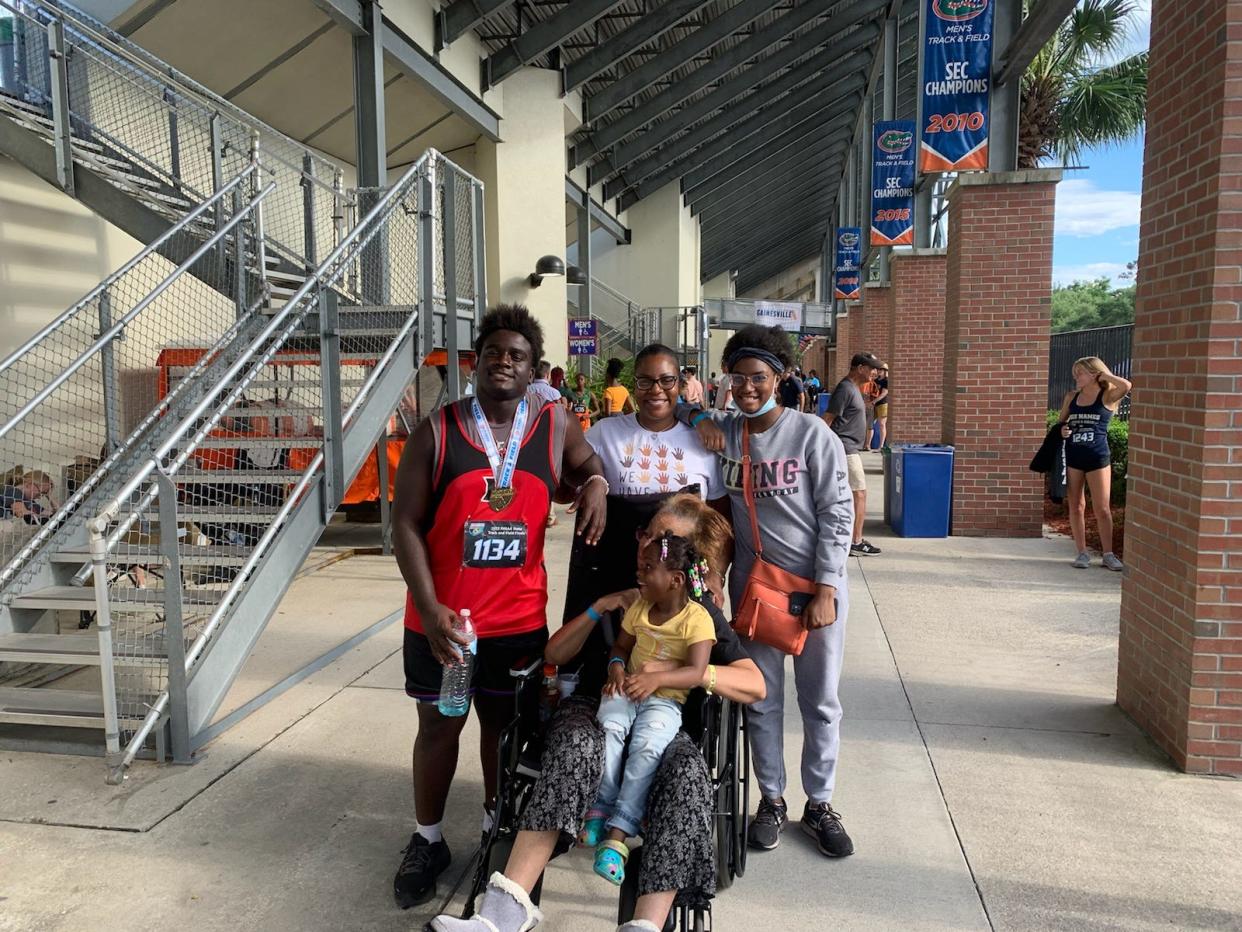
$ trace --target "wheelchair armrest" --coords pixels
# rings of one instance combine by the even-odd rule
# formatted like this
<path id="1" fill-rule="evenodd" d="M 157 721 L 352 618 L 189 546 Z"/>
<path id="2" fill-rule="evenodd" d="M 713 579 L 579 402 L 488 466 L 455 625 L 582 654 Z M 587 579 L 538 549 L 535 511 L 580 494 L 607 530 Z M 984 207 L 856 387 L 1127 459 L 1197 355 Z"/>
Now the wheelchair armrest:
<path id="1" fill-rule="evenodd" d="M 519 659 L 509 670 L 509 674 L 513 679 L 524 681 L 533 678 L 537 671 L 540 671 L 543 664 L 543 660 L 541 656 L 536 656 L 533 660 L 528 658 Z"/>

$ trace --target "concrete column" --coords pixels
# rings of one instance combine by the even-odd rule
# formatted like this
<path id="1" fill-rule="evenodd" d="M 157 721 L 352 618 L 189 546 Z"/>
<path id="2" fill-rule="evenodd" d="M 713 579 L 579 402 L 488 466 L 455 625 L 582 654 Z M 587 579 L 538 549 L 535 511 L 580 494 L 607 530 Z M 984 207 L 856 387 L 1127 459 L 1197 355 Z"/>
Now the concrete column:
<path id="1" fill-rule="evenodd" d="M 961 535 L 1035 537 L 1042 533 L 1043 480 L 1028 468 L 1029 460 L 1045 435 L 1054 203 L 1060 169 L 1004 173 L 961 174 L 950 190 L 944 349 L 943 439 L 956 447 L 954 479 L 953 531 Z M 995 408 L 996 391 L 1003 391 L 1003 412 Z"/>
<path id="2" fill-rule="evenodd" d="M 1158 0 L 1153 4 L 1138 289 L 1133 351 L 1129 475 L 1120 623 L 1118 702 L 1187 772 L 1242 775 L 1242 309 L 1242 182 L 1236 141 L 1242 133 L 1242 0 L 1195 4 L 1192 17 L 1176 0 Z"/>
<path id="3" fill-rule="evenodd" d="M 888 354 L 891 400 L 888 427 L 890 442 L 913 443 L 939 443 L 942 438 L 946 258 L 944 250 L 917 249 L 911 252 L 896 252 L 892 259 L 892 317 Z"/>
<path id="4" fill-rule="evenodd" d="M 484 182 L 489 302 L 493 303 L 522 303 L 530 308 L 545 330 L 545 358 L 564 366 L 567 354 L 567 290 L 565 277 L 545 278 L 538 288 L 531 288 L 528 279 L 540 257 L 549 254 L 564 258 L 566 251 L 565 183 L 566 165 L 566 104 L 560 96 L 559 73 L 543 69 L 523 68 L 505 80 L 504 141 L 498 144 L 482 138 L 476 142 L 476 175 Z"/>

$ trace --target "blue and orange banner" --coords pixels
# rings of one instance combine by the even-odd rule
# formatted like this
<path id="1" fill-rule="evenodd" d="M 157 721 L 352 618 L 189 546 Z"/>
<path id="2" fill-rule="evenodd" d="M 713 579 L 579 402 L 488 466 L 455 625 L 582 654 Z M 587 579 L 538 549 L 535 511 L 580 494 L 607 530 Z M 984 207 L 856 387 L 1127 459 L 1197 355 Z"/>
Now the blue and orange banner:
<path id="1" fill-rule="evenodd" d="M 915 176 L 914 141 L 915 125 L 913 121 L 880 121 L 874 124 L 870 235 L 870 244 L 876 246 L 912 245 L 914 241 L 913 211 Z"/>
<path id="2" fill-rule="evenodd" d="M 993 0 L 924 0 L 926 31 L 923 62 L 922 119 L 919 169 L 924 172 L 986 170 L 988 165 L 989 100 L 992 53 Z"/>
<path id="3" fill-rule="evenodd" d="M 861 229 L 857 227 L 842 227 L 837 230 L 835 243 L 834 284 L 834 297 L 843 300 L 858 300 L 861 296 L 861 287 L 859 266 L 861 258 Z"/>

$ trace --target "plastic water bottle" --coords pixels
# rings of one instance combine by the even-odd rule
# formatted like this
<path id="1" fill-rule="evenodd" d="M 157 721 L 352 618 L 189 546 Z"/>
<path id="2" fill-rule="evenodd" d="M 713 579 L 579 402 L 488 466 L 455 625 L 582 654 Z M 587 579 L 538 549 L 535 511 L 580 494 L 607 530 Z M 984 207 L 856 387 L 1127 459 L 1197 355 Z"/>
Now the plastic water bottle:
<path id="1" fill-rule="evenodd" d="M 449 717 L 458 717 L 466 714 L 469 708 L 470 686 L 477 647 L 477 640 L 469 609 L 464 609 L 459 612 L 457 621 L 453 625 L 454 632 L 465 636 L 468 640 L 468 645 L 458 647 L 462 655 L 459 660 L 445 664 L 443 668 L 441 689 L 438 701 L 438 709 L 442 715 Z"/>

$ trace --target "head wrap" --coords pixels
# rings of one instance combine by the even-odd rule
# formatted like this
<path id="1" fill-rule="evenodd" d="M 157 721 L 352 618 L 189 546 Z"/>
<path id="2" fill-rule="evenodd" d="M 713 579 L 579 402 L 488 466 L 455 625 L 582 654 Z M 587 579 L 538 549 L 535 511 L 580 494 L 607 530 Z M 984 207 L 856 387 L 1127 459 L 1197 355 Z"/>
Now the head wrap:
<path id="1" fill-rule="evenodd" d="M 777 356 L 767 350 L 757 347 L 741 347 L 733 352 L 725 362 L 728 369 L 731 373 L 738 362 L 746 358 L 754 358 L 773 369 L 775 373 L 780 374 L 785 370 L 785 366 Z"/>

